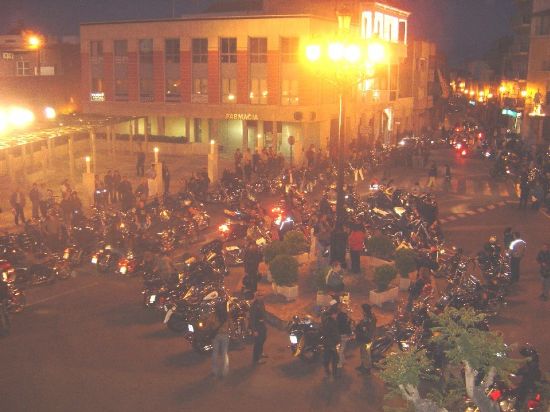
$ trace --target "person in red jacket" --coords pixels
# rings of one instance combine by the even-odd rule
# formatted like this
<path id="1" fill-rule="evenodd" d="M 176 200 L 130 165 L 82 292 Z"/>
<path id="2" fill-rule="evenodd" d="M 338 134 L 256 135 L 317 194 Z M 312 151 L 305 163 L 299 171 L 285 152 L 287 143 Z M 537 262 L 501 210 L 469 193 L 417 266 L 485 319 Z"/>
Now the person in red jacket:
<path id="1" fill-rule="evenodd" d="M 351 265 L 351 272 L 357 274 L 361 273 L 360 263 L 360 259 L 361 253 L 364 249 L 365 235 L 364 228 L 358 224 L 354 224 L 351 229 L 348 239 L 348 243 L 350 251 Z"/>

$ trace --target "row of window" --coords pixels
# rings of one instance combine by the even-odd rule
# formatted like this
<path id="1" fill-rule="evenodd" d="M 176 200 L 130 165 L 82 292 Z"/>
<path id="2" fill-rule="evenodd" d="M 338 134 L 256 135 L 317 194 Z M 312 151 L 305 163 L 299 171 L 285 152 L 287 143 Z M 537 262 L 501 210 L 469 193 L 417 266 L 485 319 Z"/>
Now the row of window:
<path id="1" fill-rule="evenodd" d="M 267 63 L 267 38 L 261 37 L 250 37 L 248 47 L 250 63 Z M 237 63 L 237 39 L 233 37 L 228 38 L 219 38 L 219 53 L 220 63 Z M 299 46 L 299 38 L 280 38 L 280 47 L 281 61 L 284 63 L 296 63 L 298 58 Z M 192 63 L 208 63 L 208 48 L 209 46 L 207 38 L 194 38 L 192 41 Z M 164 39 L 164 49 L 165 61 L 175 63 L 180 63 L 180 39 L 176 38 Z M 139 39 L 138 46 L 140 61 L 143 59 L 152 61 L 153 49 L 153 39 Z M 113 47 L 115 62 L 120 61 L 126 61 L 128 53 L 128 40 L 114 40 Z M 101 61 L 103 58 L 103 41 L 90 41 L 90 56 L 92 61 Z"/>

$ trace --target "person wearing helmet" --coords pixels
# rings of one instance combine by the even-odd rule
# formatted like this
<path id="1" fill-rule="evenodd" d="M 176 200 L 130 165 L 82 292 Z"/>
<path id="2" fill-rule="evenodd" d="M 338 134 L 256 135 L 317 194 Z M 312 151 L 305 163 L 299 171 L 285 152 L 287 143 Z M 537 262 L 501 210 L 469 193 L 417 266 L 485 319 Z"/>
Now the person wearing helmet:
<path id="1" fill-rule="evenodd" d="M 488 240 L 488 242 L 484 246 L 484 251 L 486 254 L 488 261 L 492 267 L 497 266 L 500 259 L 501 249 L 500 245 L 497 242 L 497 237 L 493 234 Z"/>
<path id="2" fill-rule="evenodd" d="M 526 243 L 521 237 L 519 232 L 514 232 L 514 240 L 510 244 L 509 248 L 511 257 L 510 256 L 510 260 L 511 278 L 513 282 L 518 282 L 520 275 L 520 264 L 521 260 L 525 253 L 526 247 Z"/>
<path id="3" fill-rule="evenodd" d="M 540 381 L 541 377 L 541 373 L 539 365 L 539 356 L 536 350 L 531 345 L 524 345 L 519 351 L 522 356 L 526 358 L 526 363 L 522 366 L 519 369 L 515 374 L 522 379 L 516 390 L 517 398 L 517 402 L 516 407 L 520 409 L 522 408 L 530 393 L 535 390 L 536 383 Z"/>

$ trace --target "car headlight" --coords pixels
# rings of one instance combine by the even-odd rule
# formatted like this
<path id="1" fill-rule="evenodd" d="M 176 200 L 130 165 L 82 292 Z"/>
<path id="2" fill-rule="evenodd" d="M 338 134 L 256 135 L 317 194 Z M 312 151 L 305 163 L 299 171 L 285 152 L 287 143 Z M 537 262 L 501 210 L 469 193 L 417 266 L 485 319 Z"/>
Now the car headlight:
<path id="1" fill-rule="evenodd" d="M 298 339 L 296 335 L 291 334 L 289 337 L 290 339 L 291 344 L 296 345 L 298 343 Z"/>

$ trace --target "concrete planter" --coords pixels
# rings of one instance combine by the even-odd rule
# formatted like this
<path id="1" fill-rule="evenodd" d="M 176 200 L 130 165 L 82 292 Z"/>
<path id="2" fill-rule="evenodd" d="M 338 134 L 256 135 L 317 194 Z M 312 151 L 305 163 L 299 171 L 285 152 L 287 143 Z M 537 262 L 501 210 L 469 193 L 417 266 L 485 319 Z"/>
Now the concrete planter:
<path id="1" fill-rule="evenodd" d="M 279 295 L 283 296 L 288 300 L 293 300 L 297 298 L 298 296 L 298 285 L 290 286 L 280 286 L 273 282 L 272 287 L 275 293 Z"/>
<path id="2" fill-rule="evenodd" d="M 398 299 L 399 287 L 396 286 L 381 292 L 374 290 L 369 291 L 369 302 L 380 307 L 386 302 L 393 302 Z"/>
<path id="3" fill-rule="evenodd" d="M 332 300 L 332 296 L 324 292 L 320 291 L 318 291 L 316 295 L 316 305 L 319 306 L 327 306 L 329 305 L 331 300 Z"/>
<path id="4" fill-rule="evenodd" d="M 404 278 L 400 276 L 399 279 L 399 290 L 402 291 L 407 291 L 409 288 L 411 283 L 411 279 L 407 277 L 408 278 Z"/>

